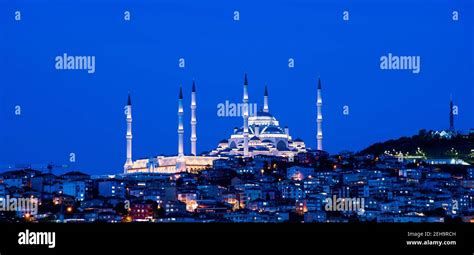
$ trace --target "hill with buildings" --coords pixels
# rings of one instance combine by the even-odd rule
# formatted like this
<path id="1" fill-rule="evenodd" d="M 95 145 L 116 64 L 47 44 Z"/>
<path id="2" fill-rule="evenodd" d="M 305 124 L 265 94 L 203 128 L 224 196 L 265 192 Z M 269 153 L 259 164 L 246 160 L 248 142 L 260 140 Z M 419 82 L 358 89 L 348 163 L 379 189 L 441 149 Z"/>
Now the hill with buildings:
<path id="1" fill-rule="evenodd" d="M 388 154 L 396 156 L 403 154 L 403 156 L 420 156 L 428 159 L 431 158 L 456 158 L 461 159 L 471 164 L 474 163 L 474 133 L 462 134 L 452 131 L 453 132 L 447 131 L 428 131 L 422 128 L 419 133 L 410 137 L 403 137 L 374 144 L 361 151 L 360 154 L 371 154 L 375 155 Z"/>

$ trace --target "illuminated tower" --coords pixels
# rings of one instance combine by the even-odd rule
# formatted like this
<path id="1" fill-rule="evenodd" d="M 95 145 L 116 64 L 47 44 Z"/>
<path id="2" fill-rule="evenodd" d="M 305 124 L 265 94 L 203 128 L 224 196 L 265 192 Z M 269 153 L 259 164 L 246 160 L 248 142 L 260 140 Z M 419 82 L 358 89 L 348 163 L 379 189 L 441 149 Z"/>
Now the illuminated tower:
<path id="1" fill-rule="evenodd" d="M 248 147 L 249 135 L 249 131 L 248 122 L 249 114 L 248 95 L 248 87 L 247 74 L 245 74 L 244 81 L 243 101 L 243 117 L 244 125 L 243 129 L 244 143 L 244 157 L 248 157 L 249 155 Z"/>
<path id="2" fill-rule="evenodd" d="M 195 156 L 196 156 L 196 143 L 197 139 L 196 132 L 196 126 L 197 122 L 196 117 L 196 110 L 197 106 L 196 103 L 196 94 L 195 83 L 193 79 L 192 89 L 191 100 L 191 136 L 190 141 L 191 139 L 191 154 Z"/>
<path id="3" fill-rule="evenodd" d="M 322 114 L 322 107 L 321 82 L 319 77 L 318 79 L 317 98 L 317 149 L 319 150 L 323 150 L 323 146 L 322 144 L 323 140 L 322 125 L 322 119 L 323 121 Z"/>
<path id="4" fill-rule="evenodd" d="M 267 85 L 265 85 L 264 98 L 264 103 L 263 112 L 267 112 L 269 111 L 268 102 L 268 96 Z"/>
<path id="5" fill-rule="evenodd" d="M 133 164 L 132 159 L 132 112 L 131 97 L 129 92 L 128 97 L 128 101 L 126 106 L 125 107 L 125 111 L 127 127 L 126 136 L 127 145 L 126 150 L 126 161 L 124 165 L 124 173 L 127 173 L 127 170 L 132 167 Z"/>
<path id="6" fill-rule="evenodd" d="M 454 126 L 454 114 L 453 109 L 454 111 L 453 107 L 452 96 L 450 98 L 450 125 L 449 130 L 451 131 L 455 131 Z"/>
<path id="7" fill-rule="evenodd" d="M 183 140 L 184 132 L 183 119 L 184 115 L 183 104 L 183 98 L 182 87 L 180 86 L 178 105 L 178 156 L 176 166 L 176 170 L 180 172 L 186 170 L 185 162 L 184 157 L 184 151 Z"/>

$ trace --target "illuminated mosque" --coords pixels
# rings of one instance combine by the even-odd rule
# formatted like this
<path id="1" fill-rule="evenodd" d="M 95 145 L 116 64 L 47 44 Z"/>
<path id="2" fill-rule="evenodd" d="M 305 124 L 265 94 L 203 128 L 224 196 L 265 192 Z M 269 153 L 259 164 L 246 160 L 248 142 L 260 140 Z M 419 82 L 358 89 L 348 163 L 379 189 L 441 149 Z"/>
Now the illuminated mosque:
<path id="1" fill-rule="evenodd" d="M 217 148 L 212 151 L 209 155 L 219 155 L 223 156 L 234 155 L 238 155 L 246 157 L 252 157 L 258 155 L 267 155 L 287 157 L 291 162 L 295 155 L 301 152 L 306 152 L 306 146 L 303 140 L 299 139 L 292 139 L 288 127 L 280 128 L 279 121 L 269 112 L 268 95 L 268 90 L 265 85 L 263 109 L 255 114 L 255 116 L 249 116 L 248 109 L 245 105 L 248 105 L 248 83 L 246 75 L 244 80 L 243 109 L 243 126 L 239 128 L 234 128 L 234 132 L 229 139 L 222 140 L 219 144 Z M 318 133 L 317 137 L 318 145 L 318 149 L 322 151 L 322 132 L 321 127 L 322 121 L 321 106 L 322 108 L 321 87 L 321 83 L 318 79 L 318 97 L 317 101 L 318 113 L 317 124 L 318 122 Z"/>
<path id="2" fill-rule="evenodd" d="M 214 160 L 235 156 L 238 157 L 253 157 L 259 155 L 286 157 L 291 162 L 296 154 L 307 151 L 304 141 L 300 139 L 293 139 L 290 134 L 288 127 L 280 128 L 279 121 L 269 112 L 268 97 L 268 91 L 266 85 L 264 93 L 264 105 L 262 110 L 258 112 L 253 116 L 249 116 L 249 107 L 248 84 L 247 75 L 245 74 L 244 80 L 242 116 L 244 125 L 240 128 L 235 128 L 229 139 L 223 140 L 219 143 L 217 148 L 205 155 L 196 155 L 196 144 L 197 140 L 196 129 L 197 122 L 196 115 L 196 87 L 194 81 L 192 85 L 191 102 L 191 135 L 190 139 L 191 145 L 191 155 L 184 155 L 184 125 L 183 121 L 184 117 L 182 88 L 180 86 L 178 101 L 178 152 L 176 156 L 160 156 L 144 159 L 132 160 L 132 107 L 130 93 L 125 110 L 127 127 L 126 136 L 127 145 L 126 160 L 124 167 L 124 174 L 139 173 L 163 173 L 196 172 L 212 167 Z M 316 105 L 317 107 L 317 149 L 322 151 L 322 105 L 321 82 L 318 78 L 317 99 Z"/>

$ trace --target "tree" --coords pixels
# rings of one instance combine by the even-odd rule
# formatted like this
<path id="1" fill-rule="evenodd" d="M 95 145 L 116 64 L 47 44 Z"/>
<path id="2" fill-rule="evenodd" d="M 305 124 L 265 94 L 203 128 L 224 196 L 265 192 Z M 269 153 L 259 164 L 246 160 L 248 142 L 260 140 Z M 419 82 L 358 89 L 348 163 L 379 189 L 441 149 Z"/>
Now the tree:
<path id="1" fill-rule="evenodd" d="M 114 209 L 118 214 L 122 215 L 126 215 L 128 214 L 128 210 L 125 208 L 125 204 L 124 202 L 120 202 L 118 203 L 117 203 Z"/>
<path id="2" fill-rule="evenodd" d="M 425 138 L 427 135 L 427 130 L 425 129 L 420 129 L 418 133 L 418 136 L 421 138 Z"/>

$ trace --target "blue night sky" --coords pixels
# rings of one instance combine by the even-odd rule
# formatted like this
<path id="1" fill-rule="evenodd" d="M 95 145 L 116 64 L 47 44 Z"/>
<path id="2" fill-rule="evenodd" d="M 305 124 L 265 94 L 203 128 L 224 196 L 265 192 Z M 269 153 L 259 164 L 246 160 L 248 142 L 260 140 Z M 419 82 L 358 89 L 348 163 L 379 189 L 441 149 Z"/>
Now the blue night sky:
<path id="1" fill-rule="evenodd" d="M 193 78 L 197 85 L 198 152 L 213 149 L 221 139 L 229 137 L 234 127 L 242 125 L 241 117 L 217 117 L 217 105 L 226 101 L 241 103 L 244 72 L 248 73 L 250 101 L 263 105 L 264 82 L 268 83 L 270 111 L 280 120 L 280 126 L 289 126 L 291 136 L 302 138 L 309 147 L 316 147 L 316 92 L 317 76 L 321 77 L 323 87 L 324 147 L 331 153 L 347 150 L 359 151 L 372 143 L 415 134 L 422 128 L 438 130 L 449 128 L 449 99 L 451 93 L 460 113 L 455 119 L 455 128 L 465 132 L 474 126 L 474 42 L 474 5 L 472 1 L 347 1 L 280 0 L 276 1 L 198 1 L 192 0 L 140 1 L 22 1 L 0 0 L 0 164 L 43 163 L 69 164 L 69 153 L 76 153 L 76 162 L 71 164 L 72 169 L 94 174 L 122 173 L 125 159 L 125 116 L 123 112 L 128 90 L 132 92 L 133 114 L 133 159 L 161 154 L 174 154 L 177 150 L 177 100 L 179 84 L 183 84 L 185 112 L 185 153 L 190 152 L 190 92 Z M 96 72 L 90 75 L 84 70 L 55 70 L 55 57 L 64 53 L 81 56 L 91 55 L 96 57 Z M 389 54 L 421 57 L 421 72 L 415 75 L 409 70 L 380 70 L 380 57 Z M 123 21 L 123 13 L 128 9 L 131 13 L 131 22 Z M 187 62 L 184 69 L 178 68 L 178 60 L 181 56 Z M 459 11 L 459 22 L 452 21 L 453 10 Z M 14 21 L 15 10 L 21 10 L 21 21 Z M 343 21 L 342 12 L 349 10 L 350 21 Z M 233 21 L 233 13 L 237 9 L 240 13 L 240 21 Z M 295 58 L 295 68 L 288 68 L 288 58 Z M 342 112 L 344 104 L 351 108 L 347 117 Z M 16 105 L 21 106 L 22 115 L 15 115 Z"/>

